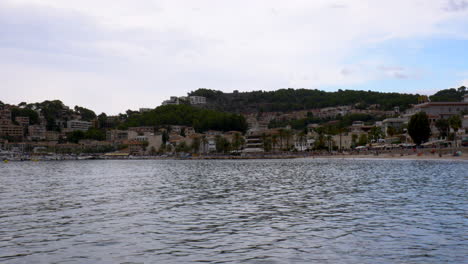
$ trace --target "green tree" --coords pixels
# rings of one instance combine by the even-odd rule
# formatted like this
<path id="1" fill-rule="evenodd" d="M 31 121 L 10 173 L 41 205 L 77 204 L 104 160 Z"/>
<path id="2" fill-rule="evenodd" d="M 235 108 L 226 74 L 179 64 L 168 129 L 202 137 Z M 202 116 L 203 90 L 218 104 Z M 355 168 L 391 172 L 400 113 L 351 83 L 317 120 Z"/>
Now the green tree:
<path id="1" fill-rule="evenodd" d="M 29 117 L 29 120 L 30 124 L 38 124 L 39 122 L 39 116 L 37 112 L 31 109 L 27 108 L 19 108 L 15 107 L 11 109 L 12 119 L 13 120 L 15 120 L 16 117 Z"/>
<path id="2" fill-rule="evenodd" d="M 206 135 L 203 135 L 201 141 L 202 145 L 203 153 L 206 153 L 207 151 L 208 143 L 209 143 L 207 138 Z"/>
<path id="3" fill-rule="evenodd" d="M 216 151 L 219 153 L 228 153 L 231 147 L 229 141 L 225 138 L 219 135 L 218 134 L 215 138 Z"/>
<path id="4" fill-rule="evenodd" d="M 201 141 L 200 137 L 195 137 L 195 139 L 194 137 L 191 145 L 191 149 L 193 153 L 198 153 L 200 148 Z"/>
<path id="5" fill-rule="evenodd" d="M 163 130 L 162 135 L 162 141 L 163 145 L 166 145 L 167 141 L 168 143 L 169 137 L 167 130 Z"/>
<path id="6" fill-rule="evenodd" d="M 396 131 L 395 127 L 391 126 L 390 125 L 387 129 L 387 134 L 390 136 L 392 136 L 396 134 Z"/>
<path id="7" fill-rule="evenodd" d="M 352 134 L 351 139 L 351 145 L 353 148 L 356 147 L 358 139 L 358 135 L 354 134 Z"/>
<path id="8" fill-rule="evenodd" d="M 107 115 L 105 113 L 101 113 L 97 118 L 98 118 L 98 122 L 99 128 L 106 128 L 107 119 Z"/>
<path id="9" fill-rule="evenodd" d="M 233 136 L 232 147 L 234 150 L 239 151 L 245 143 L 245 141 L 241 134 L 239 133 L 235 133 Z"/>
<path id="10" fill-rule="evenodd" d="M 451 116 L 448 121 L 449 123 L 451 128 L 456 132 L 462 127 L 462 121 L 459 115 L 453 115 L 455 116 Z"/>
<path id="11" fill-rule="evenodd" d="M 178 144 L 175 149 L 176 152 L 188 152 L 190 151 L 190 147 L 184 142 L 182 142 Z"/>
<path id="12" fill-rule="evenodd" d="M 439 91 L 430 97 L 431 101 L 434 102 L 460 102 L 467 91 L 466 87 L 462 86 L 457 89 L 453 88 Z"/>
<path id="13" fill-rule="evenodd" d="M 321 129 L 317 130 L 318 135 L 315 142 L 314 143 L 314 149 L 318 149 L 316 150 L 323 149 L 327 149 L 327 146 L 325 142 L 325 136 Z"/>
<path id="14" fill-rule="evenodd" d="M 411 117 L 411 118 L 408 125 L 408 132 L 412 139 L 415 144 L 419 145 L 424 142 L 426 142 L 429 138 L 431 134 L 430 123 L 427 114 L 424 112 L 419 112 Z"/>
<path id="15" fill-rule="evenodd" d="M 272 147 L 273 151 L 275 151 L 278 144 L 278 136 L 277 134 L 273 134 L 271 138 L 272 143 Z"/>
<path id="16" fill-rule="evenodd" d="M 78 130 L 67 134 L 67 139 L 69 142 L 78 143 L 80 139 L 81 140 L 86 138 L 85 136 L 85 132 L 81 131 L 82 130 Z"/>
<path id="17" fill-rule="evenodd" d="M 376 126 L 373 126 L 369 132 L 369 139 L 372 140 L 376 142 L 380 139 L 384 137 L 384 133 L 383 133 L 381 128 Z M 396 134 L 396 130 L 392 127 L 393 128 L 395 132 L 394 134 Z"/>
<path id="18" fill-rule="evenodd" d="M 358 143 L 356 143 L 360 146 L 364 146 L 368 143 L 368 139 L 367 134 L 361 134 L 359 137 Z"/>
<path id="19" fill-rule="evenodd" d="M 87 139 L 91 139 L 95 140 L 102 141 L 106 139 L 106 135 L 104 130 L 95 128 L 89 128 L 85 133 L 85 138 Z"/>
<path id="20" fill-rule="evenodd" d="M 174 125 L 187 126 L 191 126 L 193 125 L 196 131 L 201 132 L 208 130 L 235 131 L 245 132 L 247 130 L 248 126 L 244 116 L 236 114 L 216 111 L 187 105 L 166 105 L 155 108 L 156 109 L 142 113 L 127 113 L 128 117 L 122 126 L 123 128 L 137 126 L 169 126 Z"/>
<path id="21" fill-rule="evenodd" d="M 448 136 L 449 126 L 450 128 L 449 121 L 446 119 L 438 119 L 435 123 L 435 125 L 437 129 L 439 132 L 439 137 L 441 138 L 445 138 Z"/>
<path id="22" fill-rule="evenodd" d="M 80 115 L 82 120 L 87 121 L 91 121 L 95 119 L 96 117 L 96 116 L 95 112 L 89 109 L 82 107 L 79 106 L 75 106 L 74 108 L 75 112 L 79 114 Z"/>
<path id="23" fill-rule="evenodd" d="M 262 141 L 262 145 L 263 145 L 264 152 L 271 152 L 272 148 L 272 144 L 271 137 L 268 135 L 264 133 L 262 133 L 261 137 Z"/>

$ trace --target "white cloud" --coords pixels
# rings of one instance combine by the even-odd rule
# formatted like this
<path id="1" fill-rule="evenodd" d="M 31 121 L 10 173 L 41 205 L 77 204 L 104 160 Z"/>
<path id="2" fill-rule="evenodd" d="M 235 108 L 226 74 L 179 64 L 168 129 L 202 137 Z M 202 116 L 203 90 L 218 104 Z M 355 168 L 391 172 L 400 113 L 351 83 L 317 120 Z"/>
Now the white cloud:
<path id="1" fill-rule="evenodd" d="M 199 87 L 228 90 L 276 89 L 282 87 L 296 87 L 319 88 L 324 86 L 355 85 L 378 79 L 418 78 L 420 71 L 391 60 L 391 55 L 371 54 L 365 58 L 349 59 L 359 51 L 392 40 L 448 35 L 456 37 L 466 37 L 468 30 L 459 24 L 468 24 L 468 11 L 461 0 L 441 1 L 405 0 L 383 1 L 370 0 L 314 1 L 299 0 L 283 1 L 278 0 L 238 1 L 203 0 L 162 0 L 158 1 L 94 0 L 69 1 L 57 0 L 11 0 L 0 4 L 0 8 L 19 15 L 9 17 L 7 22 L 15 28 L 34 20 L 40 27 L 40 36 L 31 32 L 10 38 L 15 47 L 4 47 L 16 52 L 16 56 L 8 55 L 0 50 L 0 55 L 8 58 L 3 67 L 14 61 L 22 75 L 36 80 L 30 84 L 45 90 L 44 99 L 55 95 L 61 85 L 100 87 L 95 97 L 113 93 L 118 86 L 118 99 L 96 103 L 87 97 L 66 96 L 68 92 L 60 93 L 74 101 L 91 102 L 93 108 L 106 107 L 115 111 L 145 104 L 150 106 L 149 97 L 158 104 L 170 94 L 182 95 Z M 28 86 L 10 75 L 2 74 L 0 81 L 6 82 L 16 91 L 8 98 L 22 98 L 32 100 Z M 18 61 L 18 55 L 35 53 L 34 57 L 24 56 Z M 47 90 L 50 82 L 54 83 L 55 90 Z M 36 43 L 35 48 L 24 43 Z M 42 25 L 44 18 L 51 19 Z M 456 22 L 456 27 L 449 26 Z M 46 77 L 38 78 L 43 73 Z"/>

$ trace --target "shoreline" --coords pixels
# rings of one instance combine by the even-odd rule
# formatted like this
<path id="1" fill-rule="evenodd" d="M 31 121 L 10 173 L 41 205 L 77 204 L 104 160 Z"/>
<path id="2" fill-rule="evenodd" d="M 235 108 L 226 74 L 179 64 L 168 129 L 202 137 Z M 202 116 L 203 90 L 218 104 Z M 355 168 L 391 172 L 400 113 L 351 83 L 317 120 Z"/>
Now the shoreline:
<path id="1" fill-rule="evenodd" d="M 435 154 L 433 155 L 422 155 L 420 156 L 416 154 L 410 155 L 399 155 L 381 154 L 379 155 L 334 155 L 314 156 L 313 159 L 344 159 L 357 160 L 361 159 L 378 160 L 427 160 L 436 161 L 440 160 L 451 161 L 468 161 L 468 154 L 462 154 L 461 156 L 445 155 L 441 157 Z"/>
<path id="2" fill-rule="evenodd" d="M 376 160 L 429 160 L 438 161 L 436 160 L 454 161 L 468 161 L 468 153 L 463 153 L 459 156 L 455 156 L 452 154 L 445 154 L 441 156 L 437 153 L 403 153 L 405 154 L 397 153 L 379 153 L 378 155 L 371 153 L 366 154 L 355 154 L 313 155 L 269 155 L 247 156 L 208 156 L 186 157 L 138 157 L 137 156 L 125 158 L 108 158 L 94 157 L 85 159 L 73 158 L 49 159 L 42 157 L 33 157 L 22 160 L 9 159 L 4 163 L 30 161 L 36 162 L 43 161 L 78 161 L 101 160 L 255 160 L 276 159 L 280 160 L 293 159 L 338 159 L 357 160 L 361 159 Z"/>

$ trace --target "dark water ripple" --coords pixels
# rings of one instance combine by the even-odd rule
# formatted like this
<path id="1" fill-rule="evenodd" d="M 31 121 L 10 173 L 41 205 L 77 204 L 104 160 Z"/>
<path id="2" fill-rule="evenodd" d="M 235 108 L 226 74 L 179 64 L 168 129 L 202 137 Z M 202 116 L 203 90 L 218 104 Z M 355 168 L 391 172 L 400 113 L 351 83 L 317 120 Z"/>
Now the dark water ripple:
<path id="1" fill-rule="evenodd" d="M 208 161 L 90 161 L 9 163 L 0 165 L 0 263 L 468 263 L 468 244 L 467 193 L 468 163 L 462 162 L 359 160 L 307 160 Z"/>

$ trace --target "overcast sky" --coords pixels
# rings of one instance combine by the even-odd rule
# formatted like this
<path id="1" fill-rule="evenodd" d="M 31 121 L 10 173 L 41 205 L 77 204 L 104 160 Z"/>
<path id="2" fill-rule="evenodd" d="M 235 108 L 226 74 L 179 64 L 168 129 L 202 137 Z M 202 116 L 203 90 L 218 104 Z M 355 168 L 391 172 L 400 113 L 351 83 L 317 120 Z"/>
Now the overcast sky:
<path id="1" fill-rule="evenodd" d="M 468 0 L 220 0 L 0 0 L 0 100 L 7 103 L 31 102 L 59 99 L 69 106 L 79 105 L 110 114 L 141 107 L 156 107 L 171 95 L 182 96 L 200 87 L 226 91 L 275 90 L 281 88 L 305 88 L 326 90 L 351 89 L 432 94 L 435 90 L 468 85 Z"/>

